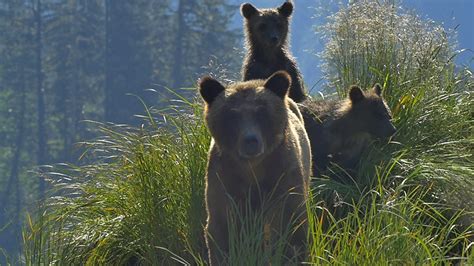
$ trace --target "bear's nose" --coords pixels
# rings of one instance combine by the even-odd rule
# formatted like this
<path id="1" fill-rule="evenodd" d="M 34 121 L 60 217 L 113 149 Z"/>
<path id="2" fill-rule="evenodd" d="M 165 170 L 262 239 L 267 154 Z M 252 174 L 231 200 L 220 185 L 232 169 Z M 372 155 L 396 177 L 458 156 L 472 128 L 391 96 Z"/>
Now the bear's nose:
<path id="1" fill-rule="evenodd" d="M 243 137 L 240 147 L 239 152 L 241 157 L 247 158 L 247 159 L 259 156 L 263 153 L 263 147 L 261 139 L 255 134 L 248 134 Z"/>
<path id="2" fill-rule="evenodd" d="M 274 36 L 272 37 L 271 38 L 271 42 L 275 44 L 278 42 L 278 37 Z"/>
<path id="3" fill-rule="evenodd" d="M 388 123 L 382 127 L 379 131 L 378 135 L 377 136 L 382 139 L 388 138 L 387 139 L 392 137 L 396 132 L 397 131 L 393 124 L 389 123 Z"/>
<path id="4" fill-rule="evenodd" d="M 391 127 L 389 131 L 389 135 L 390 137 L 394 135 L 396 133 L 396 129 L 392 124 Z"/>

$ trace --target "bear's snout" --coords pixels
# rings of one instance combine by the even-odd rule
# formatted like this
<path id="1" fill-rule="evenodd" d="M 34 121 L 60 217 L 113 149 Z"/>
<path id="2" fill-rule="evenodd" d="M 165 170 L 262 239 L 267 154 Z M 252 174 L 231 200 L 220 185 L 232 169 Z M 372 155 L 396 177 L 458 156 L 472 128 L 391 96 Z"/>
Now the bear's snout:
<path id="1" fill-rule="evenodd" d="M 274 31 L 270 33 L 269 38 L 270 44 L 273 46 L 279 46 L 280 44 L 280 38 L 278 32 Z"/>
<path id="2" fill-rule="evenodd" d="M 271 38 L 271 42 L 276 45 L 277 43 L 278 45 L 279 40 L 280 39 L 276 36 L 272 36 Z"/>
<path id="3" fill-rule="evenodd" d="M 249 132 L 243 136 L 240 142 L 239 155 L 244 158 L 247 159 L 251 159 L 257 157 L 262 154 L 263 154 L 264 149 L 263 148 L 263 142 L 261 136 L 258 134 Z"/>
<path id="4" fill-rule="evenodd" d="M 393 136 L 396 132 L 396 128 L 389 120 L 382 125 L 378 131 L 378 134 L 374 134 L 377 136 L 382 139 L 389 138 Z"/>
<path id="5" fill-rule="evenodd" d="M 396 133 L 396 129 L 394 125 L 390 124 L 390 129 L 388 131 L 388 136 L 391 137 Z"/>

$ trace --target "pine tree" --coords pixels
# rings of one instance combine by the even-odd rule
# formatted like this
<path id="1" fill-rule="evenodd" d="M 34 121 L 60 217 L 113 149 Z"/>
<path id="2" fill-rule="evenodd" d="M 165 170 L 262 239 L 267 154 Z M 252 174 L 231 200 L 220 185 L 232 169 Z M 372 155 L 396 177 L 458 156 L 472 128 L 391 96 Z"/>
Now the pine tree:
<path id="1" fill-rule="evenodd" d="M 132 116 L 141 112 L 142 108 L 138 100 L 131 97 L 128 94 L 142 95 L 142 91 L 150 85 L 151 69 L 151 61 L 145 43 L 147 36 L 146 25 L 142 24 L 143 19 L 142 12 L 148 5 L 148 1 L 141 0 L 132 2 L 107 0 L 105 1 L 106 9 L 106 38 L 105 47 L 106 51 L 105 72 L 106 77 L 105 88 L 105 117 L 106 121 L 121 123 L 132 122 Z"/>
<path id="2" fill-rule="evenodd" d="M 45 37 L 48 44 L 48 54 L 47 71 L 51 77 L 52 95 L 54 104 L 51 111 L 57 119 L 54 127 L 57 138 L 62 140 L 60 147 L 61 151 L 54 157 L 62 161 L 74 161 L 75 157 L 71 153 L 73 144 L 79 141 L 87 133 L 81 120 L 85 120 L 85 109 L 92 110 L 92 116 L 100 119 L 100 106 L 102 95 L 103 74 L 102 70 L 103 50 L 103 6 L 100 0 L 74 0 L 70 1 L 56 2 L 51 5 L 51 17 L 45 26 L 48 33 Z"/>
<path id="3" fill-rule="evenodd" d="M 10 0 L 0 5 L 0 32 L 5 33 L 0 36 L 0 145 L 0 229 L 0 247 L 4 247 L 9 252 L 14 254 L 20 251 L 21 226 L 22 197 L 25 183 L 21 181 L 24 165 L 31 165 L 35 160 L 35 156 L 24 156 L 29 152 L 24 148 L 28 145 L 32 145 L 31 130 L 32 109 L 27 106 L 34 100 L 28 88 L 34 88 L 34 73 L 35 67 L 33 59 L 34 51 L 32 20 L 31 9 L 27 2 L 18 0 Z M 36 193 L 37 183 L 30 192 Z M 0 255 L 0 265 L 5 263 Z"/>

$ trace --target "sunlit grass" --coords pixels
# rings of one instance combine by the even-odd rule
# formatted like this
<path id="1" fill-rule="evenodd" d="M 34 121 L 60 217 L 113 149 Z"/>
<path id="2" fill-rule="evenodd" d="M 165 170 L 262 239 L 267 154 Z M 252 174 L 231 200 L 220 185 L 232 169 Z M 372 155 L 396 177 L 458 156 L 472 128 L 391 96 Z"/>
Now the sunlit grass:
<path id="1" fill-rule="evenodd" d="M 204 219 L 203 186 L 209 139 L 205 125 L 200 123 L 201 109 L 195 118 L 192 114 L 194 106 L 190 105 L 184 110 L 166 110 L 170 115 L 163 116 L 160 123 L 154 121 L 146 128 L 125 128 L 101 124 L 97 125 L 105 136 L 92 142 L 84 143 L 89 148 L 84 160 L 94 162 L 80 167 L 69 166 L 47 173 L 56 188 L 51 197 L 38 224 L 43 227 L 39 232 L 35 230 L 36 225 L 31 225 L 32 232 L 25 234 L 26 243 L 37 243 L 39 234 L 46 233 L 45 237 L 51 245 L 44 255 L 36 247 L 32 247 L 35 254 L 27 255 L 28 264 L 56 261 L 62 264 L 121 264 L 138 262 L 148 264 L 158 261 L 171 262 L 173 253 L 182 255 L 190 259 L 189 251 L 202 252 L 202 228 Z"/>
<path id="2" fill-rule="evenodd" d="M 385 145 L 380 152 L 376 149 L 370 151 L 362 167 L 360 176 L 369 175 L 368 182 L 373 182 L 373 163 L 385 162 L 394 157 L 399 158 L 391 174 L 397 177 L 410 177 L 410 181 L 433 183 L 436 193 L 449 193 L 449 197 L 440 197 L 456 206 L 463 202 L 462 207 L 474 212 L 473 150 L 474 146 L 473 101 L 474 80 L 471 70 L 455 66 L 454 61 L 457 52 L 452 33 L 431 21 L 425 20 L 396 6 L 397 1 L 357 1 L 356 2 L 334 14 L 322 31 L 327 38 L 327 45 L 323 55 L 325 63 L 324 71 L 331 87 L 337 89 L 343 98 L 346 87 L 354 83 L 367 87 L 377 83 L 383 84 L 385 97 L 393 112 L 394 122 L 399 130 L 390 145 Z"/>

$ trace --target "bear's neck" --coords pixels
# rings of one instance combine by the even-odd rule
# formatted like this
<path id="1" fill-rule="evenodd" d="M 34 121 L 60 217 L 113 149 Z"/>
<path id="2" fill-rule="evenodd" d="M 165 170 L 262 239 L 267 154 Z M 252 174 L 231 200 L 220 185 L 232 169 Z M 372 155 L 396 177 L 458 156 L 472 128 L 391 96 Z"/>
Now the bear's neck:
<path id="1" fill-rule="evenodd" d="M 278 47 L 275 47 L 271 48 L 261 45 L 255 45 L 256 41 L 251 41 L 247 43 L 251 44 L 248 47 L 250 57 L 258 62 L 273 63 L 280 61 L 284 58 L 288 57 L 287 53 L 288 47 L 287 41 L 285 40 L 284 44 Z"/>
<path id="2" fill-rule="evenodd" d="M 285 46 L 283 46 L 272 49 L 269 49 L 260 47 L 252 49 L 250 53 L 251 53 L 252 57 L 256 59 L 257 61 L 269 63 L 273 63 L 281 60 L 281 59 L 286 57 L 286 51 L 284 47 Z"/>

